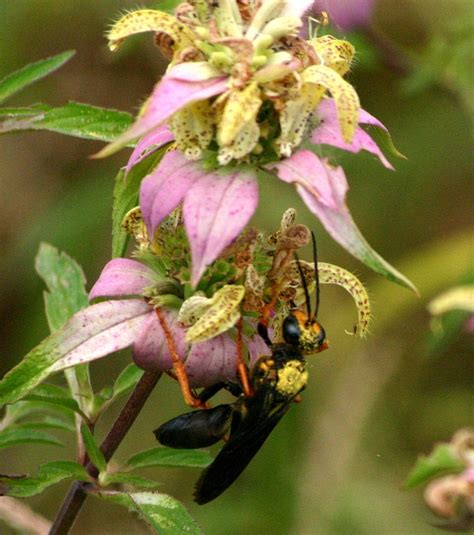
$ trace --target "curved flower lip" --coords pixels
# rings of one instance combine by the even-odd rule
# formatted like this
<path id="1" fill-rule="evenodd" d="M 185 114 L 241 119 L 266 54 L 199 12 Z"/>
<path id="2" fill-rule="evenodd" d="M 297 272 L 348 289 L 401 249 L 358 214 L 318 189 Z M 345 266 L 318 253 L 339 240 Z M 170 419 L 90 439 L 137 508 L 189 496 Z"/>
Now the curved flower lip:
<path id="1" fill-rule="evenodd" d="M 339 124 L 335 102 L 333 98 L 327 98 L 320 103 L 317 109 L 317 113 L 321 121 L 320 125 L 317 126 L 310 136 L 310 141 L 315 144 L 327 144 L 349 152 L 356 153 L 365 150 L 377 156 L 385 167 L 392 170 L 395 170 L 383 153 L 367 132 L 366 132 L 358 125 L 366 124 L 378 127 L 387 132 L 386 127 L 377 119 L 364 110 L 360 109 L 358 124 L 353 138 L 350 143 L 344 141 Z"/>
<path id="2" fill-rule="evenodd" d="M 121 258 L 117 258 L 108 262 L 102 271 L 98 279 L 91 290 L 89 296 L 90 301 L 100 298 L 122 298 L 128 296 L 142 296 L 144 289 L 152 285 L 156 280 L 155 273 L 149 268 L 138 261 Z"/>

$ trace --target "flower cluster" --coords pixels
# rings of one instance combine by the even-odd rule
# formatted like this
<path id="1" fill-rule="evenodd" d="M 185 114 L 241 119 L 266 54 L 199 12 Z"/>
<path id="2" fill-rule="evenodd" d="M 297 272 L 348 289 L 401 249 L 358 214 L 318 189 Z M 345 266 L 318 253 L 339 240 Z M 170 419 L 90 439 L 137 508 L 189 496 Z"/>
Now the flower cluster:
<path id="1" fill-rule="evenodd" d="M 234 327 L 241 317 L 244 341 L 250 364 L 269 350 L 256 331 L 256 320 L 268 305 L 272 303 L 270 326 L 274 343 L 282 340 L 280 329 L 283 317 L 287 315 L 290 306 L 303 305 L 305 297 L 301 282 L 301 275 L 295 264 L 293 253 L 310 242 L 310 232 L 307 227 L 295 223 L 296 212 L 290 208 L 283 216 L 280 228 L 269 237 L 253 229 L 248 229 L 209 266 L 196 289 L 192 287 L 190 277 L 190 258 L 180 210 L 176 211 L 161 224 L 151 240 L 147 237 L 145 225 L 136 209 L 126 216 L 125 225 L 134 235 L 137 245 L 134 255 L 136 259 L 116 258 L 107 264 L 90 292 L 90 301 L 103 301 L 91 307 L 110 305 L 109 313 L 124 311 L 124 303 L 140 312 L 139 324 L 134 325 L 134 336 L 126 340 L 123 347 L 132 343 L 135 363 L 146 370 L 169 371 L 174 367 L 165 330 L 156 313 L 157 308 L 171 333 L 178 357 L 185 363 L 185 369 L 191 387 L 209 386 L 223 380 L 235 380 L 237 354 L 235 341 L 236 331 Z M 352 295 L 358 311 L 357 333 L 362 337 L 366 335 L 370 317 L 370 307 L 366 290 L 357 278 L 342 268 L 318 261 L 319 280 L 323 284 L 334 284 L 342 286 Z M 300 261 L 309 290 L 314 286 L 315 264 Z M 278 292 L 275 300 L 275 288 Z"/>
<path id="2" fill-rule="evenodd" d="M 454 531 L 468 531 L 474 526 L 474 430 L 463 429 L 456 433 L 448 446 L 452 455 L 462 467 L 459 473 L 438 478 L 429 483 L 425 490 L 424 495 L 426 503 L 435 514 L 444 519 L 448 519 L 450 523 L 439 526 Z"/>
<path id="3" fill-rule="evenodd" d="M 264 173 L 293 184 L 310 211 L 317 216 L 331 235 L 352 254 L 381 274 L 411 288 L 411 283 L 370 248 L 353 221 L 345 202 L 348 187 L 344 171 L 320 155 L 328 145 L 353 153 L 365 150 L 377 156 L 386 168 L 393 168 L 365 129 L 372 126 L 389 139 L 385 126 L 361 108 L 356 91 L 343 77 L 349 73 L 355 50 L 350 43 L 328 36 L 304 38 L 299 35 L 303 15 L 312 3 L 306 0 L 221 0 L 213 2 L 195 0 L 179 4 L 174 15 L 154 10 L 131 11 L 116 22 L 108 33 L 110 48 L 114 50 L 130 35 L 146 31 L 154 31 L 159 49 L 171 61 L 167 71 L 155 88 L 131 128 L 98 154 L 104 156 L 139 139 L 127 166 L 128 170 L 162 146 L 170 143 L 168 152 L 143 181 L 140 192 L 140 202 L 148 232 L 151 237 L 163 220 L 181 204 L 192 257 L 191 280 L 195 287 L 207 268 L 239 235 L 255 211 L 259 201 L 258 176 Z"/>

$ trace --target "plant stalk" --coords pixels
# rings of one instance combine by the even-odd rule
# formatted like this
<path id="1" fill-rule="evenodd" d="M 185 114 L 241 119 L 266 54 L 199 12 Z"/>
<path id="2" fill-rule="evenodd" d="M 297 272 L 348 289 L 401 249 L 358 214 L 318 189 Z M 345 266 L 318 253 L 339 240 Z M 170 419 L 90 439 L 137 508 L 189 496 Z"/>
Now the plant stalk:
<path id="1" fill-rule="evenodd" d="M 135 387 L 100 447 L 105 458 L 108 462 L 133 424 L 155 386 L 161 376 L 161 372 L 146 371 Z M 67 535 L 74 523 L 87 497 L 87 486 L 90 484 L 76 480 L 71 486 L 58 512 L 50 531 L 50 535 Z M 91 477 L 96 478 L 99 474 L 98 469 L 89 462 L 86 466 L 87 471 Z"/>

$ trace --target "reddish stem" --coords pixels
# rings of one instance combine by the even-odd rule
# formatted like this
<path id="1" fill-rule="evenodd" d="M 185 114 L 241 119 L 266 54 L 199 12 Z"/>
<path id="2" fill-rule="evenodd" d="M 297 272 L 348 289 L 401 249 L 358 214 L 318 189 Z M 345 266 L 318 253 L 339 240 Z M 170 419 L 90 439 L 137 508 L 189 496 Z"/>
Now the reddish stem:
<path id="1" fill-rule="evenodd" d="M 160 377 L 162 372 L 155 372 L 147 371 L 143 375 L 130 396 L 103 442 L 101 446 L 101 450 L 106 460 L 110 459 L 133 424 Z M 79 481 L 75 481 L 71 486 L 59 510 L 50 532 L 50 535 L 67 535 L 74 523 L 87 497 L 87 483 Z M 98 469 L 89 462 L 86 467 L 87 471 L 92 478 L 96 478 L 99 474 Z"/>

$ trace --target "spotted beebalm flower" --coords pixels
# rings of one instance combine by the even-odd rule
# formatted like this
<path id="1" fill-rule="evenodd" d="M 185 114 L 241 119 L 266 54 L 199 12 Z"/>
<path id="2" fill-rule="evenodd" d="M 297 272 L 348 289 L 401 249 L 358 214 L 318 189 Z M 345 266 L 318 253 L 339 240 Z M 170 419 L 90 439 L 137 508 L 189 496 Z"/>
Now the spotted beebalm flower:
<path id="1" fill-rule="evenodd" d="M 156 86 L 132 127 L 98 154 L 104 156 L 140 138 L 127 166 L 129 170 L 138 162 L 159 147 L 174 140 L 168 152 L 143 181 L 140 193 L 142 211 L 150 236 L 173 209 L 181 204 L 192 255 L 192 284 L 196 286 L 206 269 L 239 234 L 254 213 L 259 201 L 258 174 L 266 173 L 293 184 L 311 212 L 319 218 L 333 238 L 355 256 L 378 272 L 413 289 L 409 281 L 372 250 L 354 223 L 345 202 L 348 187 L 344 171 L 320 155 L 326 145 L 354 153 L 365 150 L 377 156 L 386 168 L 393 168 L 365 129 L 371 126 L 387 136 L 386 127 L 360 107 L 357 91 L 343 78 L 350 70 L 354 49 L 350 43 L 327 36 L 306 40 L 298 35 L 304 13 L 313 3 L 306 0 L 264 0 L 260 1 L 226 0 L 211 2 L 196 0 L 178 5 L 175 16 L 155 10 L 139 10 L 128 13 L 112 26 L 108 34 L 110 47 L 114 50 L 130 35 L 146 31 L 155 31 L 158 46 L 170 60 L 168 70 Z"/>
<path id="2" fill-rule="evenodd" d="M 293 253 L 309 244 L 311 235 L 307 227 L 295 223 L 296 213 L 292 208 L 285 212 L 279 229 L 270 236 L 251 228 L 246 229 L 207 269 L 196 288 L 192 287 L 190 280 L 191 257 L 180 210 L 175 211 L 163 221 L 151 239 L 147 233 L 138 207 L 125 216 L 123 226 L 135 237 L 134 259 L 116 258 L 107 263 L 90 293 L 90 305 L 80 310 L 68 321 L 29 353 L 22 362 L 0 381 L 0 399 L 4 403 L 12 403 L 22 398 L 49 375 L 77 365 L 93 361 L 125 348 L 132 347 L 135 362 L 144 369 L 173 373 L 172 355 L 183 362 L 192 387 L 210 386 L 218 381 L 235 380 L 237 352 L 240 346 L 243 359 L 251 364 L 270 350 L 257 331 L 257 318 L 268 318 L 271 343 L 282 342 L 281 324 L 288 311 L 296 305 L 306 310 L 307 302 L 302 286 L 301 271 L 309 289 L 313 293 L 315 274 L 314 265 L 302 261 L 298 270 Z M 370 307 L 365 289 L 358 279 L 344 269 L 318 261 L 320 283 L 341 285 L 352 295 L 358 311 L 358 323 L 352 332 L 362 337 L 366 334 L 370 318 Z M 36 371 L 33 376 L 27 372 L 28 366 Z M 241 333 L 243 344 L 238 343 Z"/>
<path id="3" fill-rule="evenodd" d="M 295 265 L 293 252 L 309 243 L 310 233 L 306 226 L 295 224 L 296 212 L 290 208 L 283 216 L 280 229 L 267 240 L 254 229 L 242 235 L 210 268 L 199 284 L 199 289 L 193 291 L 189 286 L 189 256 L 179 211 L 164 221 L 151 241 L 140 226 L 140 215 L 135 209 L 125 217 L 125 222 L 133 220 L 135 226 L 127 225 L 137 241 L 136 259 L 115 258 L 106 265 L 88 296 L 94 307 L 108 306 L 108 314 L 123 314 L 124 307 L 133 317 L 133 331 L 122 340 L 123 346 L 132 345 L 135 364 L 148 370 L 171 371 L 173 364 L 166 334 L 156 312 L 158 308 L 172 336 L 177 354 L 184 363 L 191 387 L 209 386 L 219 381 L 235 380 L 237 352 L 235 337 L 237 322 L 242 318 L 246 353 L 251 363 L 269 350 L 257 332 L 255 315 L 261 315 L 275 285 L 279 288 L 278 298 L 273 306 L 270 326 L 273 342 L 282 341 L 281 324 L 291 307 L 297 305 L 306 306 L 300 271 Z M 318 263 L 320 284 L 335 284 L 343 287 L 352 295 L 358 311 L 357 334 L 365 336 L 370 318 L 370 307 L 366 290 L 357 278 L 342 268 L 324 263 Z M 314 265 L 301 261 L 306 282 L 311 291 L 314 282 Z"/>

